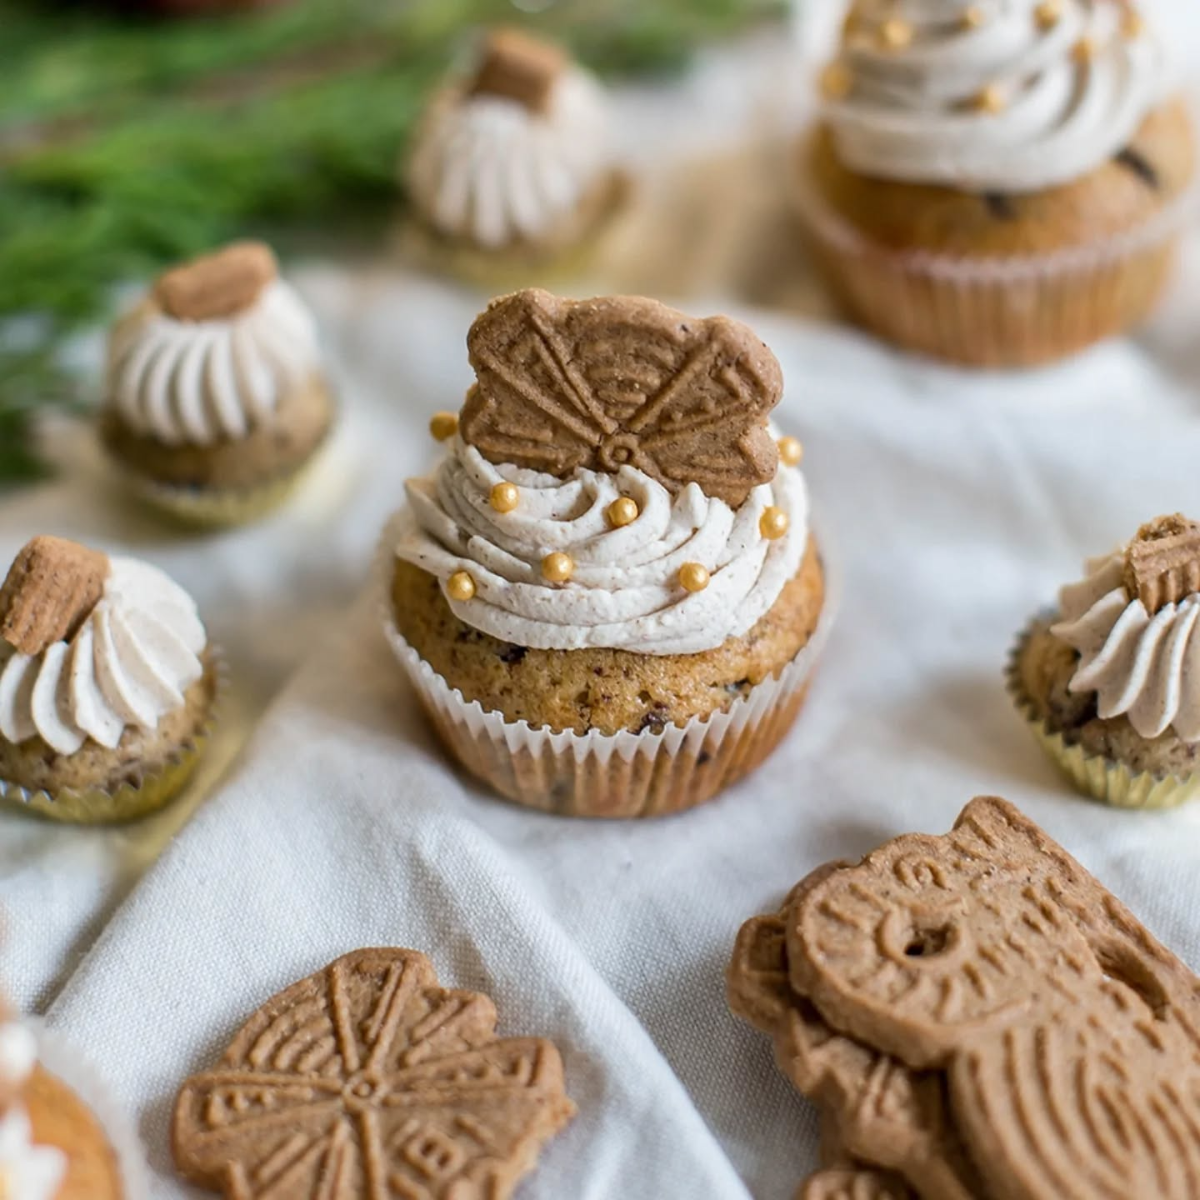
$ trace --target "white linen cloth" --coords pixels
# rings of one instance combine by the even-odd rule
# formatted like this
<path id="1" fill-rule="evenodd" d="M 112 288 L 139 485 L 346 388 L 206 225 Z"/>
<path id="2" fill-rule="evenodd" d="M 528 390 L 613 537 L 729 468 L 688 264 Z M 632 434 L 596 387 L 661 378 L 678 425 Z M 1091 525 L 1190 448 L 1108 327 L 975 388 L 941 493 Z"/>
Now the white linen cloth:
<path id="1" fill-rule="evenodd" d="M 1061 783 L 1011 709 L 1000 680 L 1004 657 L 1017 628 L 1096 552 L 1160 511 L 1200 511 L 1200 371 L 1185 292 L 1141 342 L 1109 344 L 1060 369 L 986 378 L 903 358 L 853 333 L 757 314 L 752 320 L 780 357 L 788 384 L 780 422 L 801 435 L 822 531 L 845 571 L 844 606 L 808 705 L 794 733 L 757 774 L 706 809 L 659 822 L 590 824 L 527 813 L 495 800 L 446 764 L 378 630 L 373 595 L 334 615 L 310 661 L 276 701 L 239 762 L 108 923 L 48 1012 L 51 1023 L 77 1040 L 140 1119 L 161 1198 L 189 1194 L 170 1176 L 165 1125 L 181 1077 L 213 1060 L 238 1024 L 266 997 L 347 950 L 370 944 L 414 946 L 430 954 L 443 980 L 493 994 L 505 1033 L 542 1033 L 561 1045 L 579 1119 L 549 1147 L 525 1197 L 787 1197 L 815 1158 L 814 1115 L 775 1071 L 766 1039 L 735 1021 L 725 1007 L 722 973 L 740 921 L 771 906 L 814 864 L 861 853 L 901 830 L 944 830 L 973 793 L 1000 792 L 1041 822 L 1191 963 L 1200 965 L 1199 808 L 1161 814 L 1112 812 L 1076 797 Z M 466 379 L 460 340 L 474 305 L 419 284 L 381 290 L 353 322 L 372 375 L 389 381 L 396 409 L 372 421 L 356 472 L 373 477 L 374 515 L 350 527 L 364 569 L 371 539 L 405 476 L 430 454 L 424 420 L 436 406 L 452 406 Z M 113 837 L 38 827 L 26 865 L 51 891 L 58 843 Z M 4 885 L 19 945 L 25 921 L 47 924 L 39 896 L 10 876 Z M 303 557 L 309 576 L 340 568 L 346 550 L 308 540 Z"/>
<path id="2" fill-rule="evenodd" d="M 360 594 L 377 533 L 410 474 L 429 462 L 428 415 L 457 405 L 470 378 L 462 340 L 479 300 L 434 282 L 313 270 L 299 280 L 322 320 L 348 409 L 345 431 L 311 490 L 280 516 L 250 530 L 186 539 L 126 503 L 84 439 L 67 441 L 72 474 L 0 506 L 0 559 L 37 532 L 60 532 L 157 561 L 191 589 L 237 671 L 232 728 L 275 690 L 293 660 L 306 657 L 222 782 L 149 823 L 116 830 L 64 830 L 9 814 L 0 819 L 0 900 L 6 919 L 0 971 L 4 989 L 81 1046 L 140 1124 L 159 1199 L 193 1196 L 171 1173 L 166 1130 L 175 1091 L 185 1074 L 211 1064 L 238 1025 L 267 997 L 346 951 L 373 944 L 423 949 L 447 985 L 485 990 L 497 1001 L 501 1033 L 547 1035 L 561 1047 L 579 1118 L 547 1147 L 524 1200 L 689 1197 L 785 1199 L 815 1162 L 815 1115 L 774 1069 L 768 1040 L 728 1015 L 722 974 L 740 922 L 771 907 L 814 864 L 863 852 L 903 830 L 944 831 L 972 794 L 999 792 L 1040 822 L 1193 966 L 1200 966 L 1200 807 L 1164 814 L 1110 812 L 1070 793 L 1022 727 L 1002 689 L 1002 665 L 1016 630 L 1095 554 L 1160 512 L 1200 512 L 1200 352 L 1195 335 L 1200 239 L 1193 237 L 1180 283 L 1165 311 L 1138 340 L 1105 345 L 1064 366 L 1024 374 L 978 375 L 913 360 L 839 327 L 772 314 L 745 313 L 780 358 L 788 385 L 779 422 L 802 437 L 819 527 L 844 575 L 843 608 L 807 707 L 793 733 L 758 773 L 705 809 L 652 823 L 589 824 L 509 808 L 448 766 L 377 629 L 374 597 Z M 688 299 L 691 312 L 728 310 L 721 300 Z"/>

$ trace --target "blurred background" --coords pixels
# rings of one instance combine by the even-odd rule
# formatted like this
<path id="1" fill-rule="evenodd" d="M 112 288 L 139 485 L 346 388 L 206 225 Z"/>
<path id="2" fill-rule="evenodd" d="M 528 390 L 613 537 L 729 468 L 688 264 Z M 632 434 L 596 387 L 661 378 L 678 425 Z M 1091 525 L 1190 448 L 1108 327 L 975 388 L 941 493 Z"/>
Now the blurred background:
<path id="1" fill-rule="evenodd" d="M 429 91 L 490 24 L 520 24 L 563 43 L 614 87 L 620 149 L 644 174 L 637 217 L 595 286 L 821 311 L 793 242 L 778 224 L 782 173 L 768 152 L 803 116 L 808 68 L 821 54 L 846 5 L 839 0 L 252 0 L 0 0 L 0 489 L 37 477 L 46 468 L 29 435 L 34 414 L 78 408 L 93 399 L 95 354 L 73 355 L 76 335 L 112 315 L 122 282 L 143 281 L 165 265 L 240 235 L 263 235 L 287 257 L 298 254 L 353 265 L 385 259 L 405 195 L 397 167 Z M 1145 0 L 1178 47 L 1180 62 L 1200 62 L 1200 7 L 1191 0 Z"/>
<path id="2" fill-rule="evenodd" d="M 405 201 L 397 166 L 428 92 L 485 27 L 495 23 L 525 25 L 563 43 L 607 80 L 649 85 L 683 78 L 698 56 L 768 28 L 787 31 L 786 0 L 355 0 L 118 0 L 66 3 L 0 1 L 0 485 L 35 476 L 42 468 L 28 437 L 31 413 L 85 403 L 86 382 L 71 372 L 63 354 L 78 330 L 110 315 L 116 287 L 236 235 L 259 234 L 288 252 L 352 259 L 383 254 L 387 230 Z M 677 114 L 686 123 L 690 101 L 681 92 Z"/>

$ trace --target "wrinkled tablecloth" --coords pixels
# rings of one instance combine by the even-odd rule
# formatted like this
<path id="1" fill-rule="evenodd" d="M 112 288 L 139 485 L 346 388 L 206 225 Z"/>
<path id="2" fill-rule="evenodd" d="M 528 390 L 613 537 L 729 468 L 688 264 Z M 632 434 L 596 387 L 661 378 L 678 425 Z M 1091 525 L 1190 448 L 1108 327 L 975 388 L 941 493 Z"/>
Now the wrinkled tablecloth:
<path id="1" fill-rule="evenodd" d="M 1064 366 L 1021 374 L 977 375 L 908 358 L 823 319 L 739 309 L 781 358 L 787 384 L 779 423 L 802 438 L 817 522 L 843 580 L 841 613 L 798 727 L 760 771 L 706 809 L 647 823 L 578 823 L 522 811 L 498 802 L 446 763 L 376 625 L 376 597 L 364 590 L 374 543 L 408 476 L 430 462 L 429 414 L 458 404 L 470 376 L 462 341 L 480 297 L 381 264 L 304 269 L 298 281 L 320 316 L 345 404 L 345 427 L 309 489 L 289 510 L 251 530 L 183 537 L 127 501 L 83 430 L 58 430 L 53 443 L 66 475 L 0 505 L 0 559 L 37 531 L 59 532 L 156 560 L 192 590 L 234 666 L 236 684 L 207 778 L 164 815 L 118 830 L 70 830 L 8 814 L 0 819 L 0 897 L 6 920 L 0 963 L 5 989 L 81 1046 L 140 1125 L 160 1198 L 193 1195 L 172 1177 L 165 1130 L 183 1076 L 211 1063 L 239 1024 L 272 993 L 358 946 L 399 944 L 428 952 L 444 984 L 490 993 L 504 1034 L 547 1035 L 560 1046 L 579 1118 L 547 1148 L 523 1198 L 787 1198 L 815 1161 L 815 1115 L 774 1069 L 769 1042 L 727 1013 L 722 974 L 740 922 L 775 906 L 790 885 L 822 860 L 859 855 L 902 830 L 944 831 L 970 796 L 990 791 L 1010 798 L 1055 836 L 1193 966 L 1200 966 L 1200 807 L 1158 814 L 1110 811 L 1070 794 L 1024 729 L 1003 692 L 1002 665 L 1017 629 L 1095 554 L 1161 511 L 1200 514 L 1200 236 L 1192 235 L 1168 306 L 1136 340 L 1105 345 Z M 786 253 L 765 257 L 761 294 L 807 306 L 812 288 L 783 289 Z M 729 309 L 704 272 L 688 278 L 691 311 Z M 715 180 L 760 151 L 693 166 L 696 178 Z M 746 264 L 749 255 L 728 242 L 724 260 Z M 267 708 L 244 747 L 240 735 Z"/>

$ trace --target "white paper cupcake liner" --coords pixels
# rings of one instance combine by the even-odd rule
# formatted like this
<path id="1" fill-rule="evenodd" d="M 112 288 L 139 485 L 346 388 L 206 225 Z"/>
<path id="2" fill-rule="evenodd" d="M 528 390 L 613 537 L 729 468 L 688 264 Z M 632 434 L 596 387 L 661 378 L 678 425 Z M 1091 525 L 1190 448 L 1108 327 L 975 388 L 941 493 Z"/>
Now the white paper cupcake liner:
<path id="1" fill-rule="evenodd" d="M 49 1074 L 67 1086 L 91 1110 L 115 1154 L 123 1191 L 123 1200 L 145 1200 L 149 1195 L 149 1174 L 146 1155 L 133 1122 L 77 1047 L 40 1019 L 22 1019 L 34 1033 L 38 1044 L 39 1065 Z"/>
<path id="2" fill-rule="evenodd" d="M 1200 772 L 1182 776 L 1133 770 L 1119 760 L 1089 752 L 1077 743 L 1070 742 L 1039 715 L 1020 678 L 1019 662 L 1033 630 L 1052 613 L 1044 612 L 1034 618 L 1020 633 L 1010 653 L 1005 672 L 1007 689 L 1016 708 L 1047 755 L 1079 791 L 1103 803 L 1116 807 L 1136 809 L 1160 809 L 1176 807 L 1200 796 Z"/>
<path id="3" fill-rule="evenodd" d="M 821 543 L 825 593 L 819 621 L 808 642 L 777 676 L 764 680 L 720 712 L 647 734 L 559 731 L 506 719 L 503 714 L 468 700 L 433 669 L 401 635 L 394 621 L 390 587 L 393 540 L 385 533 L 376 568 L 381 620 L 388 642 L 445 743 L 467 769 L 505 797 L 523 805 L 566 815 L 601 817 L 644 817 L 680 811 L 703 803 L 759 765 L 785 735 L 802 706 L 816 664 L 833 625 L 838 600 L 836 579 Z"/>
<path id="4" fill-rule="evenodd" d="M 898 251 L 874 243 L 830 207 L 807 174 L 807 162 L 796 153 L 788 175 L 793 205 L 833 288 L 860 321 L 882 337 L 916 351 L 974 366 L 1029 366 L 1058 359 L 1134 327 L 1150 314 L 1165 287 L 1175 256 L 1175 244 L 1200 199 L 1200 177 L 1150 219 L 1124 233 L 1046 253 L 971 258 L 927 251 Z"/>
<path id="5" fill-rule="evenodd" d="M 133 820 L 159 810 L 171 802 L 188 783 L 213 735 L 228 691 L 229 675 L 227 662 L 220 648 L 212 644 L 206 651 L 213 675 L 213 695 L 206 718 L 197 732 L 153 770 L 146 773 L 136 784 L 125 783 L 112 790 L 97 786 L 84 789 L 64 788 L 52 792 L 45 789 L 33 790 L 0 778 L 0 802 L 61 822 L 79 824 L 107 824 Z"/>

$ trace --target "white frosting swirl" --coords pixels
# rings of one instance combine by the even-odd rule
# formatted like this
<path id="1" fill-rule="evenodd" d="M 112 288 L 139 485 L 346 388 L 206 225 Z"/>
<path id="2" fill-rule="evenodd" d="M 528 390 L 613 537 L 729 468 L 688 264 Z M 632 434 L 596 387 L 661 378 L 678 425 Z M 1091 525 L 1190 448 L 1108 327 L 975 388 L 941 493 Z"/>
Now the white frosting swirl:
<path id="1" fill-rule="evenodd" d="M 108 393 L 126 425 L 140 435 L 150 436 L 167 445 L 211 445 L 217 441 L 242 439 L 275 412 L 283 396 L 306 382 L 319 364 L 315 322 L 297 294 L 284 280 L 275 279 L 248 309 L 226 318 L 195 321 L 177 320 L 148 302 L 115 326 L 109 348 Z"/>
<path id="2" fill-rule="evenodd" d="M 546 112 L 532 112 L 516 100 L 487 94 L 469 95 L 459 88 L 449 89 L 436 99 L 421 126 L 408 172 L 413 203 L 433 226 L 447 235 L 466 238 L 491 249 L 516 241 L 539 239 L 576 210 L 584 196 L 613 166 L 606 99 L 598 84 L 580 68 L 569 67 L 555 83 Z"/>
<path id="3" fill-rule="evenodd" d="M 1123 584 L 1124 552 L 1089 561 L 1086 579 L 1063 588 L 1060 594 L 1061 619 L 1050 631 L 1078 651 L 1080 663 L 1068 686 L 1072 693 L 1095 692 L 1098 716 L 1105 719 L 1125 715 L 1136 732 L 1144 738 L 1155 738 L 1171 727 L 1183 742 L 1200 741 L 1200 594 L 1194 593 L 1165 606 L 1151 616 L 1139 598 L 1130 599 Z"/>
<path id="4" fill-rule="evenodd" d="M 68 1162 L 66 1153 L 55 1147 L 34 1144 L 32 1127 L 27 1111 L 20 1105 L 14 1105 L 0 1117 L 0 1179 L 8 1188 L 3 1194 L 18 1200 L 50 1200 L 58 1194 L 66 1174 Z"/>
<path id="5" fill-rule="evenodd" d="M 1038 18 L 1039 0 L 864 0 L 844 42 L 843 60 L 853 82 L 849 95 L 826 106 L 839 157 L 851 169 L 870 176 L 971 189 L 1019 192 L 1043 189 L 1078 178 L 1121 151 L 1164 92 L 1163 58 L 1159 44 L 1145 32 L 1130 36 L 1122 31 L 1122 5 L 1106 0 L 1063 0 L 1058 20 L 1043 24 Z M 910 44 L 889 50 L 879 32 L 887 20 L 900 20 L 913 30 Z M 994 113 L 976 103 L 987 89 L 994 89 L 1003 106 Z M 1085 37 L 1093 50 L 1090 57 L 1075 51 Z M 969 8 L 980 15 L 976 25 L 965 16 Z"/>
<path id="6" fill-rule="evenodd" d="M 407 483 L 410 510 L 402 518 L 396 554 L 445 582 L 457 571 L 468 571 L 476 585 L 476 595 L 465 603 L 446 597 L 456 615 L 473 627 L 516 645 L 544 649 L 618 648 L 658 655 L 702 652 L 748 631 L 770 608 L 799 568 L 807 542 L 807 493 L 800 472 L 782 468 L 773 483 L 759 486 L 736 511 L 691 483 L 676 495 L 642 472 L 626 466 L 613 476 L 581 468 L 565 479 L 513 466 L 493 464 L 458 438 L 434 476 Z M 569 583 L 549 584 L 541 576 L 541 559 L 555 551 L 568 553 L 576 565 Z M 759 528 L 761 513 L 774 504 L 789 516 L 789 533 L 776 540 L 764 539 Z M 490 506 L 491 488 L 500 481 L 514 482 L 521 491 L 517 510 L 500 514 Z M 679 568 L 688 561 L 702 564 L 712 574 L 707 589 L 686 593 L 678 583 Z M 605 511 L 620 495 L 635 499 L 640 514 L 630 525 L 612 528 Z"/>
<path id="7" fill-rule="evenodd" d="M 127 727 L 155 730 L 161 717 L 184 706 L 186 690 L 204 674 L 201 658 L 207 639 L 192 598 L 159 569 L 133 559 L 113 558 L 102 596 L 71 641 L 57 641 L 36 656 L 25 655 L 0 641 L 0 735 L 15 744 L 37 735 L 60 754 L 74 754 L 89 736 L 101 746 L 115 749 Z"/>

